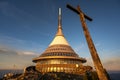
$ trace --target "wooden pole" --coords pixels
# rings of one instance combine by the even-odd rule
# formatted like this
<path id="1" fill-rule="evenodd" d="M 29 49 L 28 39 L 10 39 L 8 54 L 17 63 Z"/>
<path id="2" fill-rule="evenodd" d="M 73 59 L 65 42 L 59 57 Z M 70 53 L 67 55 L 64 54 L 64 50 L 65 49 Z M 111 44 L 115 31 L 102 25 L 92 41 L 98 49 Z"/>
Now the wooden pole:
<path id="1" fill-rule="evenodd" d="M 79 6 L 78 5 L 77 10 L 72 7 L 69 5 L 68 4 L 69 7 L 68 8 L 70 7 L 75 10 L 72 11 L 76 11 L 78 13 L 79 12 L 80 19 L 84 33 L 88 46 L 91 54 L 94 65 L 99 78 L 99 80 L 108 80 L 107 74 L 106 73 L 103 67 L 99 57 L 97 53 L 96 49 L 93 42 L 88 29 L 86 24 L 85 19 L 86 17 L 84 17 L 87 16 L 88 20 L 92 18 L 89 18 L 87 15 L 84 15 L 85 14 L 81 11 Z"/>

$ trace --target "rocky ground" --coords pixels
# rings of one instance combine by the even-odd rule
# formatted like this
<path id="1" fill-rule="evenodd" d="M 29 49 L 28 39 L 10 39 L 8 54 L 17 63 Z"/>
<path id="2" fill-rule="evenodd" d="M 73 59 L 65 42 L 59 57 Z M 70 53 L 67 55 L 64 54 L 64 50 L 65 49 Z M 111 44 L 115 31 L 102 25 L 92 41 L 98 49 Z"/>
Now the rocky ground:
<path id="1" fill-rule="evenodd" d="M 36 68 L 33 66 L 29 66 L 31 67 L 26 68 L 24 72 L 20 74 L 14 74 L 10 73 L 6 74 L 5 75 L 1 80 L 98 80 L 98 78 L 96 74 L 96 72 L 87 72 L 84 74 L 78 74 L 80 75 L 76 74 L 72 74 L 63 72 L 55 72 L 41 73 L 34 69 Z"/>

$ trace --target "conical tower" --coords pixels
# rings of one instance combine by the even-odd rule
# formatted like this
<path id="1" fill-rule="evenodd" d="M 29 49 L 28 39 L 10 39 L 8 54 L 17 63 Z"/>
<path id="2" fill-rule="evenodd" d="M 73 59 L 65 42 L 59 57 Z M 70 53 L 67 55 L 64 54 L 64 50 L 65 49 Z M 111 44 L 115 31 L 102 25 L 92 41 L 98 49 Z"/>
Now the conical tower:
<path id="1" fill-rule="evenodd" d="M 33 59 L 33 62 L 37 63 L 36 65 L 36 69 L 41 72 L 53 72 L 51 71 L 58 72 L 70 72 L 70 73 L 75 71 L 75 69 L 81 65 L 86 62 L 86 59 L 79 57 L 71 47 L 65 38 L 63 32 L 62 33 L 62 28 L 61 21 L 62 23 L 61 16 L 61 8 L 59 8 L 58 24 L 58 29 L 56 34 L 53 40 L 45 51 L 38 57 Z"/>

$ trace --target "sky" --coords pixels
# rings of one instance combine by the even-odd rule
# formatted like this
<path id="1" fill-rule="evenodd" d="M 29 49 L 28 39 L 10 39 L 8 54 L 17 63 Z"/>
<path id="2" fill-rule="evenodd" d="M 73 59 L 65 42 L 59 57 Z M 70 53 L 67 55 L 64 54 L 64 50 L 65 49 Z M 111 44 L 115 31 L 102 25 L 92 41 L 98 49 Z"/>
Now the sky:
<path id="1" fill-rule="evenodd" d="M 58 24 L 58 8 L 62 8 L 62 26 L 64 35 L 67 40 L 71 46 L 79 56 L 87 59 L 87 63 L 84 64 L 86 65 L 90 65 L 94 67 L 88 47 L 86 41 L 81 25 L 79 15 L 78 15 L 66 7 L 66 3 L 72 5 L 75 9 L 79 5 L 84 13 L 92 18 L 94 20 L 91 22 L 87 20 L 86 19 L 86 23 L 96 48 L 102 63 L 104 67 L 108 70 L 116 70 L 116 71 L 120 70 L 120 35 L 119 37 L 120 31 L 120 0 L 0 0 L 0 69 L 22 69 L 27 66 L 34 65 L 36 64 L 32 62 L 33 58 L 37 57 L 45 51 L 45 50 L 52 41 L 53 40 L 57 30 Z"/>

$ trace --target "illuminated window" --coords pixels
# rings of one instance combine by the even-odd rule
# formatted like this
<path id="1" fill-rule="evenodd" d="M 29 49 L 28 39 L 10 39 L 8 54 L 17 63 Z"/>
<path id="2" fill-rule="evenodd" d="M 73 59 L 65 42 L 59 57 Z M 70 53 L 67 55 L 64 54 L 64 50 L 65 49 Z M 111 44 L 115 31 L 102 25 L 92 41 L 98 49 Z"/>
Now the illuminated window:
<path id="1" fill-rule="evenodd" d="M 54 67 L 54 72 L 56 72 L 56 67 Z"/>
<path id="2" fill-rule="evenodd" d="M 57 68 L 57 72 L 60 72 L 60 68 L 58 66 Z"/>
<path id="3" fill-rule="evenodd" d="M 53 71 L 53 67 L 51 67 L 50 70 Z"/>
<path id="4" fill-rule="evenodd" d="M 47 70 L 49 73 L 49 68 L 50 70 L 49 66 Z"/>

